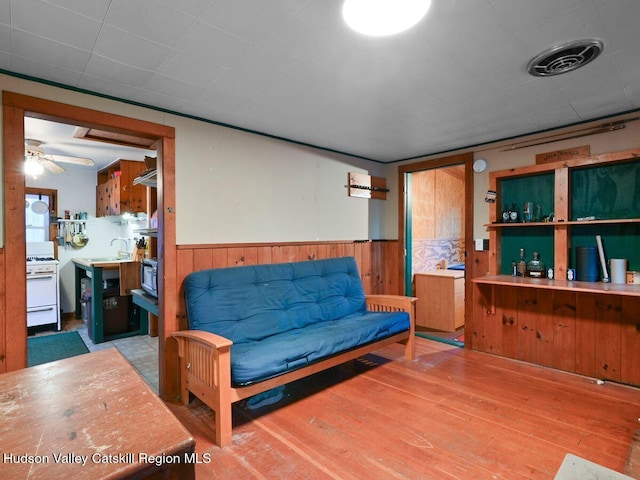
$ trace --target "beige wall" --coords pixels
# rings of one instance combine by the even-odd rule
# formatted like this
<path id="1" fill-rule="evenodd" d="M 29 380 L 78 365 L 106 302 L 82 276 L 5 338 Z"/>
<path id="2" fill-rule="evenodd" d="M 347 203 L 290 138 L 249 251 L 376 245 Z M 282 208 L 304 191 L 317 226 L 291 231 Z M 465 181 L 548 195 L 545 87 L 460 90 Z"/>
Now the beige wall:
<path id="1" fill-rule="evenodd" d="M 375 173 L 376 163 L 355 160 L 345 156 L 284 142 L 245 132 L 172 116 L 171 124 L 176 127 L 176 181 L 178 243 L 205 243 L 338 240 L 380 238 L 376 233 L 379 213 L 375 215 L 375 208 L 381 201 L 347 197 L 346 187 L 348 171 Z"/>
<path id="2" fill-rule="evenodd" d="M 363 172 L 381 177 L 385 169 L 382 165 L 298 145 L 132 105 L 4 75 L 0 75 L 0 89 L 176 127 L 176 223 L 178 244 L 333 240 L 382 238 L 384 201 L 349 198 L 345 187 L 348 172 Z M 0 238 L 5 239 L 3 229 Z"/>

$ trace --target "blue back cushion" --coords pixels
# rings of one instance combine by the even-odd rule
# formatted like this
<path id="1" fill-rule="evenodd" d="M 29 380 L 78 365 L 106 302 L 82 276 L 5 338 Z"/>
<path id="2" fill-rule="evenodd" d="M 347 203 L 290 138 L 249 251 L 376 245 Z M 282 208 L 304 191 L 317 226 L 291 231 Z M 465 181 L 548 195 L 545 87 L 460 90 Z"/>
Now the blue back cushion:
<path id="1" fill-rule="evenodd" d="M 354 257 L 342 257 L 329 259 L 279 264 L 249 266 L 204 270 L 189 274 L 184 282 L 187 313 L 190 329 L 207 331 L 227 337 L 236 344 L 261 340 L 270 336 L 319 322 L 334 320 L 353 313 L 365 310 L 365 295 Z"/>

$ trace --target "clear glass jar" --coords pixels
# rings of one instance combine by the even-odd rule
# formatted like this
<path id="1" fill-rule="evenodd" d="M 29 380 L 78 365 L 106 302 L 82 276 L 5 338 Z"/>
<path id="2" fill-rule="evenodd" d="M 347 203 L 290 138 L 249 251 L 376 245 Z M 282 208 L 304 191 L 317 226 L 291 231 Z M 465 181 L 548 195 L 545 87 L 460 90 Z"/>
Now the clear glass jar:
<path id="1" fill-rule="evenodd" d="M 527 263 L 527 274 L 529 277 L 540 278 L 546 278 L 546 271 L 544 263 L 540 260 L 539 253 L 540 252 L 534 251 L 532 260 Z"/>

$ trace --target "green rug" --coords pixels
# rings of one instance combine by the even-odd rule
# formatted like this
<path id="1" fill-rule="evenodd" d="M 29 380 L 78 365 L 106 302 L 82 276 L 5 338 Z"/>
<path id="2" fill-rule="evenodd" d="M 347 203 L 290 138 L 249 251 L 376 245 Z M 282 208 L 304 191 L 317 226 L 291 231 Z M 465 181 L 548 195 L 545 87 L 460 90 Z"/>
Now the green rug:
<path id="1" fill-rule="evenodd" d="M 29 367 L 46 363 L 83 354 L 90 352 L 78 333 L 74 331 L 69 332 L 38 336 L 28 338 L 28 365 Z"/>

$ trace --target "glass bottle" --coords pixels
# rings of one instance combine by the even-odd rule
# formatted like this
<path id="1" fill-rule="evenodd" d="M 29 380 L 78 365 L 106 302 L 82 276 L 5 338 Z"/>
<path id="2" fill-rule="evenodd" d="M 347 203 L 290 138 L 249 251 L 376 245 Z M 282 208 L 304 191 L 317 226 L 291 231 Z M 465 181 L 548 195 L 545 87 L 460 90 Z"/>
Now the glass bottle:
<path id="1" fill-rule="evenodd" d="M 520 248 L 520 259 L 516 266 L 517 270 L 517 276 L 525 276 L 527 272 L 527 263 L 525 257 L 525 250 L 524 248 Z"/>
<path id="2" fill-rule="evenodd" d="M 534 216 L 533 221 L 536 222 L 540 222 L 542 219 L 542 215 L 541 208 L 539 204 L 536 204 L 534 208 Z"/>
<path id="3" fill-rule="evenodd" d="M 531 277 L 538 278 L 546 278 L 545 264 L 541 261 L 539 256 L 539 252 L 534 251 L 532 260 L 527 263 L 527 275 Z"/>
<path id="4" fill-rule="evenodd" d="M 503 223 L 507 223 L 510 222 L 510 211 L 506 203 L 502 212 L 502 221 Z"/>
<path id="5" fill-rule="evenodd" d="M 510 222 L 518 222 L 518 211 L 515 203 L 513 203 L 510 212 Z"/>

